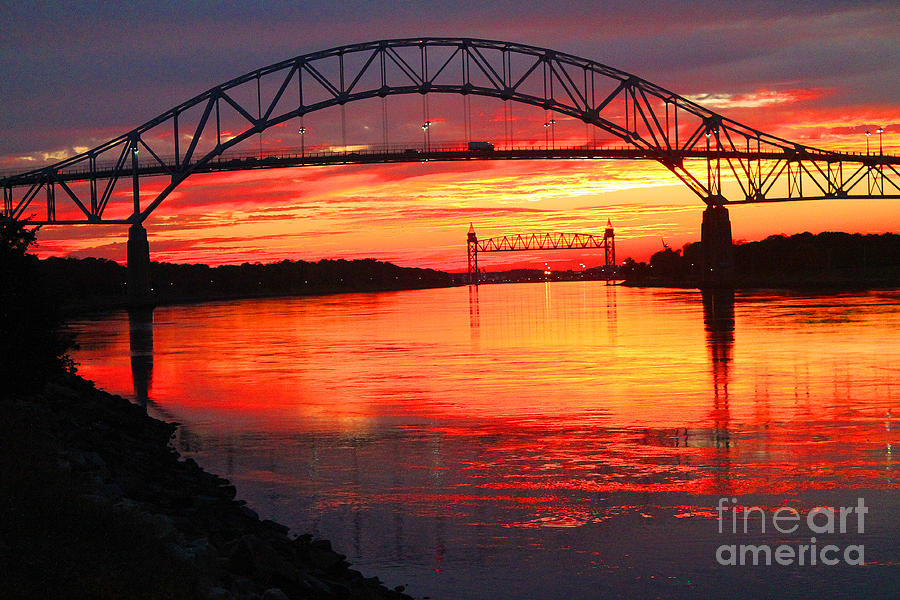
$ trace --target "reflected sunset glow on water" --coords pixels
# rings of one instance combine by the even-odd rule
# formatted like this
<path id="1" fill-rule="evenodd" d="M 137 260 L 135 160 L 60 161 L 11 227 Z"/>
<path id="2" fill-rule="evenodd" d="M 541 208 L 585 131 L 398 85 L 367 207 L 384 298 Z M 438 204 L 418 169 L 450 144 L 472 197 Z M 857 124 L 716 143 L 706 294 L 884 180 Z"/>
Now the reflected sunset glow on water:
<path id="1" fill-rule="evenodd" d="M 896 561 L 896 497 L 897 400 L 900 395 L 900 291 L 887 291 L 819 296 L 761 293 L 701 297 L 700 292 L 606 286 L 598 281 L 487 286 L 308 298 L 259 300 L 159 308 L 148 322 L 122 314 L 72 324 L 81 342 L 79 371 L 103 388 L 147 403 L 150 413 L 182 423 L 177 447 L 212 471 L 229 478 L 260 515 L 330 539 L 361 568 L 434 597 L 503 597 L 486 593 L 500 585 L 513 598 L 543 587 L 586 598 L 599 588 L 640 595 L 656 586 L 669 567 L 673 595 L 696 593 L 696 578 L 715 582 L 715 504 L 718 497 L 753 498 L 758 506 L 836 504 L 859 493 L 885 504 L 873 507 L 873 542 L 895 550 L 881 562 Z M 520 582 L 520 568 L 550 558 L 557 564 Z M 489 569 L 493 588 L 472 587 Z"/>

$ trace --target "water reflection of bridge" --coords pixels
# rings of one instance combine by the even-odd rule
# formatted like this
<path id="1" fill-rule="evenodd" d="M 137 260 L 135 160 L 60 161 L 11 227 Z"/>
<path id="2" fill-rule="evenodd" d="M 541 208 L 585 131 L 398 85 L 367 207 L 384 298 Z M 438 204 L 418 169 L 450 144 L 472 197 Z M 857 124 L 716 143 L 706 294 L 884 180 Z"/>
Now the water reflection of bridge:
<path id="1" fill-rule="evenodd" d="M 711 429 L 696 433 L 706 441 L 699 439 L 687 429 L 677 435 L 679 443 L 688 445 L 709 444 L 727 448 L 731 442 L 729 431 L 729 379 L 733 354 L 735 321 L 734 310 L 734 290 L 715 290 L 702 292 L 703 318 L 709 356 L 709 372 L 711 376 Z M 172 415 L 166 414 L 164 408 L 153 405 L 152 394 L 154 359 L 153 308 L 129 310 L 129 331 L 130 357 L 134 394 L 137 402 L 143 406 L 151 406 L 165 418 L 177 421 Z M 481 312 L 478 286 L 470 286 L 469 291 L 469 323 L 473 341 L 477 342 L 481 334 Z M 615 344 L 617 325 L 616 286 L 606 286 L 606 325 L 610 344 Z M 541 313 L 535 313 L 534 318 L 539 318 Z M 548 304 L 543 310 L 552 310 Z"/>
<path id="2" fill-rule="evenodd" d="M 372 544 L 377 544 L 380 555 L 399 561 L 429 557 L 439 567 L 447 552 L 459 551 L 459 535 L 456 516 L 437 513 L 423 516 L 419 505 L 448 492 L 460 453 L 479 466 L 497 458 L 483 448 L 460 447 L 460 438 L 433 431 L 409 438 L 389 432 L 367 432 L 351 435 L 311 431 L 283 433 L 278 450 L 259 445 L 259 437 L 227 429 L 199 432 L 182 425 L 177 442 L 182 452 L 207 454 L 207 468 L 232 479 L 263 517 L 308 514 L 302 521 L 320 535 L 326 535 L 357 560 L 373 556 Z M 666 430 L 624 431 L 617 427 L 587 426 L 584 433 L 596 445 L 596 470 L 616 464 L 620 452 L 634 452 L 634 443 L 656 446 L 682 445 L 717 448 L 705 467 L 710 490 L 730 490 L 731 468 L 728 394 L 729 374 L 734 342 L 734 294 L 703 294 L 703 316 L 712 380 L 710 422 L 679 431 Z M 513 494 L 508 498 L 472 498 L 474 561 L 490 561 L 492 513 L 496 507 L 524 520 L 556 511 L 561 522 L 570 517 L 567 502 L 578 503 L 563 494 L 557 505 L 516 504 Z M 159 412 L 152 402 L 153 356 L 153 311 L 147 310 L 129 312 L 131 365 L 137 400 Z M 390 479 L 389 487 L 400 500 L 373 500 L 367 497 L 366 483 L 374 466 L 391 453 L 418 457 L 424 468 L 381 474 Z M 617 319 L 616 286 L 604 286 L 609 343 L 615 344 Z M 321 490 L 303 481 L 331 483 L 336 471 L 350 480 L 340 499 L 330 498 L 331 488 Z M 605 510 L 616 515 L 616 495 L 592 501 L 590 518 L 601 518 Z M 471 327 L 476 333 L 479 327 L 479 288 L 469 287 Z M 513 445 L 527 442 L 533 431 L 510 431 Z M 409 513 L 396 509 L 396 503 L 410 502 L 419 509 Z M 660 467 L 659 477 L 667 477 L 667 465 Z"/>

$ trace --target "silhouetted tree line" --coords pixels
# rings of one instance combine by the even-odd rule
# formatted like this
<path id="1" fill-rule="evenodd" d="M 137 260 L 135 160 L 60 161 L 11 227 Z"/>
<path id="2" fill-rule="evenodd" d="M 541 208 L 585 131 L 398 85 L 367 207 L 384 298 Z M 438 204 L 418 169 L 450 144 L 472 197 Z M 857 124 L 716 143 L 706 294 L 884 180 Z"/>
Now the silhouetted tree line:
<path id="1" fill-rule="evenodd" d="M 747 286 L 790 285 L 878 286 L 900 286 L 900 235 L 891 233 L 866 235 L 834 232 L 816 234 L 806 233 L 788 236 L 775 235 L 758 242 L 735 244 L 734 251 L 736 285 Z M 652 255 L 649 264 L 626 259 L 621 272 L 626 280 L 633 283 L 694 284 L 700 281 L 703 265 L 703 253 L 702 242 L 688 244 L 681 250 L 665 249 Z"/>
<path id="2" fill-rule="evenodd" d="M 165 301 L 282 295 L 293 295 L 341 292 L 389 290 L 447 286 L 452 283 L 450 274 L 430 269 L 406 268 L 372 259 L 350 261 L 339 259 L 314 262 L 284 260 L 280 263 L 228 265 L 213 267 L 201 264 L 151 263 L 151 278 L 154 294 L 158 300 Z M 39 262 L 41 280 L 54 289 L 61 302 L 74 307 L 113 305 L 126 299 L 126 271 L 124 266 L 106 259 L 49 258 Z"/>
<path id="3" fill-rule="evenodd" d="M 48 288 L 40 276 L 40 261 L 27 251 L 35 242 L 37 227 L 29 228 L 26 223 L 0 218 L 0 399 L 36 388 L 56 375 L 74 371 L 74 366 L 67 353 L 73 344 L 71 337 L 64 333 L 57 298 Z"/>

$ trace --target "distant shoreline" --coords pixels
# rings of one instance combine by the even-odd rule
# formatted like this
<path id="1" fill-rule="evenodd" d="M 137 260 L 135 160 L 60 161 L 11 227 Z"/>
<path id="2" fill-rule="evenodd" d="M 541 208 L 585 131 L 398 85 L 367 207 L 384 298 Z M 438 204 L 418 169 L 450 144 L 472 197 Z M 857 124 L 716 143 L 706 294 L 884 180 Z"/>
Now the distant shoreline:
<path id="1" fill-rule="evenodd" d="M 867 282 L 863 283 L 858 282 L 802 280 L 794 281 L 755 281 L 737 282 L 732 286 L 718 289 L 729 289 L 739 292 L 766 291 L 804 292 L 835 293 L 875 291 L 896 289 L 900 288 L 900 281 Z M 670 281 L 661 280 L 657 281 L 626 281 L 616 284 L 624 287 L 647 288 L 668 288 L 702 290 L 703 286 L 696 282 Z"/>
<path id="2" fill-rule="evenodd" d="M 199 264 L 150 263 L 151 294 L 135 300 L 127 294 L 127 268 L 112 261 L 101 259 L 67 259 L 51 258 L 38 262 L 38 275 L 44 287 L 67 317 L 114 310 L 259 298 L 306 297 L 350 293 L 380 292 L 447 287 L 459 284 L 464 277 L 430 269 L 407 268 L 373 260 L 323 260 L 313 263 L 302 261 L 287 261 L 264 265 L 260 264 L 228 265 L 215 267 Z"/>
<path id="3" fill-rule="evenodd" d="M 220 265 L 150 263 L 151 284 L 155 291 L 144 303 L 147 307 L 260 298 L 306 297 L 347 293 L 364 293 L 460 286 L 468 283 L 468 274 L 404 267 L 371 259 L 356 260 L 324 259 L 316 262 L 289 261 L 267 264 Z M 900 287 L 900 235 L 891 233 L 866 235 L 831 232 L 818 234 L 776 235 L 761 241 L 733 245 L 734 278 L 729 287 L 737 290 L 770 289 L 829 291 L 857 291 Z M 38 273 L 43 284 L 67 316 L 122 309 L 137 305 L 126 295 L 127 268 L 110 260 L 49 258 L 39 261 Z M 693 242 L 676 251 L 668 247 L 650 257 L 649 264 L 627 258 L 616 267 L 615 278 L 630 287 L 671 287 L 700 290 L 704 266 L 703 244 Z M 602 280 L 610 273 L 605 266 L 581 270 L 552 271 L 548 276 L 543 269 L 513 269 L 479 274 L 484 284 L 553 281 Z"/>

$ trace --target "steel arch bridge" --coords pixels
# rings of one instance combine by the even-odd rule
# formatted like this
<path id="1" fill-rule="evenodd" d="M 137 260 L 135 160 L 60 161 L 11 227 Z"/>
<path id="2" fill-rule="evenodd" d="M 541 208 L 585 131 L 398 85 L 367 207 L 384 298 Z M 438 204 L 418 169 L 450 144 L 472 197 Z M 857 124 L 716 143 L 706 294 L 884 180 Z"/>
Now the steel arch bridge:
<path id="1" fill-rule="evenodd" d="M 644 79 L 597 62 L 548 49 L 502 41 L 462 38 L 415 38 L 377 41 L 344 46 L 294 57 L 250 72 L 208 90 L 128 132 L 87 151 L 48 166 L 0 179 L 4 198 L 3 217 L 21 219 L 42 194 L 46 196 L 46 217 L 34 224 L 141 224 L 191 174 L 222 170 L 363 162 L 520 158 L 638 158 L 659 161 L 711 208 L 740 203 L 848 198 L 900 198 L 900 157 L 827 151 L 795 143 L 738 123 Z M 225 159 L 230 149 L 267 129 L 320 110 L 365 99 L 402 94 L 436 94 L 478 95 L 522 103 L 573 117 L 625 141 L 631 151 L 564 150 L 487 152 L 477 150 L 408 152 L 338 153 L 333 156 Z M 131 180 L 131 212 L 120 218 L 106 216 L 118 182 Z M 168 183 L 145 203 L 140 196 L 140 179 L 154 176 L 168 177 Z M 729 199 L 723 195 L 723 179 L 733 179 L 740 185 L 740 197 Z M 57 219 L 57 200 L 68 201 L 75 218 Z M 226 121 L 241 123 L 235 131 L 222 124 Z"/>

